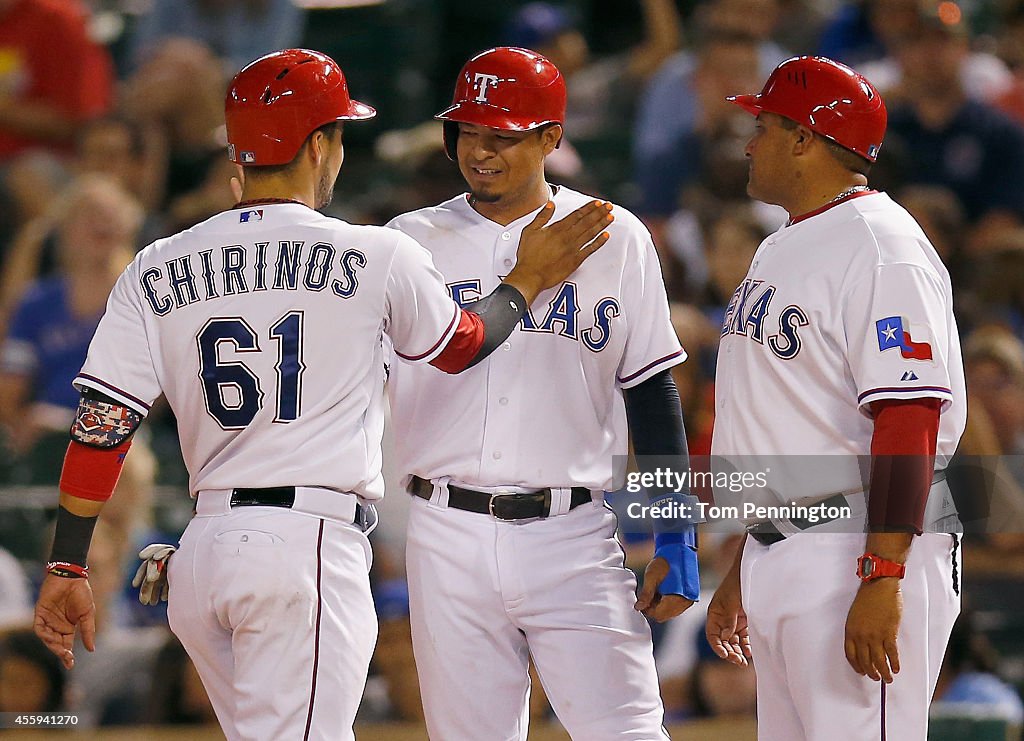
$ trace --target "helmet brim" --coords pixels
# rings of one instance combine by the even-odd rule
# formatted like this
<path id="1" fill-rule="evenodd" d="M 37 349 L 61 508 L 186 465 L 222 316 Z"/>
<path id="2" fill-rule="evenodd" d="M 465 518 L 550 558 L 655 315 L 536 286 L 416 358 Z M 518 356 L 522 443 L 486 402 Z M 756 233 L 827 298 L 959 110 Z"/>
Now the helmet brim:
<path id="1" fill-rule="evenodd" d="M 375 108 L 355 100 L 351 100 L 347 112 L 339 117 L 335 120 L 365 120 L 375 117 L 377 112 Z"/>
<path id="2" fill-rule="evenodd" d="M 434 116 L 436 120 L 473 124 L 495 129 L 513 131 L 529 131 L 546 124 L 562 122 L 548 119 L 539 120 L 522 118 L 515 116 L 507 109 L 485 103 L 473 102 L 455 103 Z"/>
<path id="3" fill-rule="evenodd" d="M 756 116 L 764 110 L 761 104 L 759 94 L 745 94 L 726 97 L 726 101 L 730 102 L 742 108 L 749 113 Z"/>

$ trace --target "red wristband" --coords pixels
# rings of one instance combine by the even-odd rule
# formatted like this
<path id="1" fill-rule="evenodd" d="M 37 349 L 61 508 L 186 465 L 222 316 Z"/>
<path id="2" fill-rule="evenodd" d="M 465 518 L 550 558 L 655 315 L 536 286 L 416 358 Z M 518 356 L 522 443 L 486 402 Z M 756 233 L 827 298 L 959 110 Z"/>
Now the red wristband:
<path id="1" fill-rule="evenodd" d="M 46 573 L 66 578 L 88 578 L 88 567 L 64 561 L 51 561 L 46 564 Z"/>

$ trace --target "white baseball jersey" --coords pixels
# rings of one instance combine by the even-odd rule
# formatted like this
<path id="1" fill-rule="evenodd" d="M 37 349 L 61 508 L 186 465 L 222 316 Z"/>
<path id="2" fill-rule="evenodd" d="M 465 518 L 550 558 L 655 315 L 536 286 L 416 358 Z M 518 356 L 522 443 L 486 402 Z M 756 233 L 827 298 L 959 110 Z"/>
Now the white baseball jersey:
<path id="1" fill-rule="evenodd" d="M 563 283 L 541 293 L 510 338 L 488 358 L 454 379 L 434 369 L 395 363 L 389 383 L 399 469 L 428 479 L 446 476 L 456 482 L 479 487 L 502 485 L 530 488 L 573 485 L 608 490 L 615 488 L 612 457 L 627 452 L 627 426 L 622 391 L 686 359 L 672 326 L 659 262 L 648 231 L 636 217 L 617 206 L 609 229 L 610 240 Z M 454 299 L 462 305 L 488 294 L 514 266 L 521 230 L 537 216 L 535 211 L 503 227 L 473 210 L 465 194 L 441 204 L 400 216 L 388 224 L 414 238 L 430 252 Z M 553 223 L 592 199 L 562 186 L 555 191 Z"/>
<path id="2" fill-rule="evenodd" d="M 824 207 L 769 236 L 757 249 L 748 273 L 729 304 L 723 326 L 716 381 L 716 416 L 711 453 L 718 456 L 773 456 L 767 494 L 782 503 L 838 492 L 863 490 L 873 428 L 867 406 L 878 399 L 939 398 L 943 401 L 937 448 L 939 467 L 953 454 L 966 422 L 966 397 L 961 354 L 948 274 L 920 227 L 907 212 L 883 193 L 867 192 Z M 838 521 L 802 533 L 779 525 L 787 540 L 767 546 L 748 535 L 741 560 L 740 581 L 757 675 L 758 737 L 761 741 L 809 741 L 833 737 L 861 741 L 883 738 L 924 739 L 928 707 L 951 628 L 959 610 L 959 557 L 956 536 L 929 531 L 914 540 L 903 585 L 904 612 L 897 640 L 903 669 L 889 686 L 856 674 L 844 657 L 845 621 L 860 584 L 854 562 L 863 553 L 866 535 Z M 853 513 L 863 517 L 865 498 L 861 493 Z M 837 525 L 842 532 L 822 532 Z"/>
<path id="3" fill-rule="evenodd" d="M 570 511 L 531 522 L 503 522 L 486 515 L 449 508 L 442 500 L 442 480 L 483 490 L 580 486 L 613 489 L 613 456 L 627 453 L 627 427 L 622 392 L 686 358 L 672 327 L 659 262 L 647 230 L 633 215 L 617 207 L 608 242 L 563 283 L 541 294 L 501 349 L 456 378 L 402 362 L 393 363 L 388 387 L 399 470 L 437 481 L 435 500 L 414 500 L 410 513 L 407 546 L 412 636 L 429 734 L 450 741 L 527 738 L 528 656 L 532 656 L 556 714 L 573 738 L 665 739 L 649 626 L 634 608 L 636 582 L 615 539 L 616 516 L 599 502 L 587 502 Z M 468 302 L 487 294 L 514 265 L 521 231 L 537 215 L 535 211 L 504 227 L 475 212 L 464 194 L 441 205 L 400 216 L 390 224 L 412 236 L 429 250 L 457 302 Z M 562 187 L 553 194 L 556 221 L 591 199 Z M 605 671 L 614 656 L 615 671 Z"/>
<path id="4" fill-rule="evenodd" d="M 457 326 L 460 311 L 450 298 L 426 251 L 405 235 L 385 228 L 351 225 L 292 202 L 249 206 L 223 212 L 190 229 L 150 245 L 127 267 L 113 290 L 76 385 L 94 388 L 145 414 L 162 391 L 175 412 L 192 492 L 240 487 L 318 486 L 376 499 L 383 495 L 380 448 L 385 372 L 381 333 L 387 333 L 397 351 L 412 362 L 429 362 L 444 348 Z"/>
<path id="5" fill-rule="evenodd" d="M 731 299 L 723 323 L 716 378 L 716 415 L 711 453 L 718 456 L 832 456 L 827 479 L 820 481 L 820 494 L 855 489 L 863 482 L 856 456 L 869 456 L 873 426 L 866 407 L 879 399 L 940 398 L 943 402 L 937 448 L 940 469 L 955 450 L 966 423 L 966 393 L 958 331 L 954 316 L 949 275 L 922 230 L 907 212 L 883 193 L 868 192 L 840 201 L 765 238 L 755 254 L 746 277 Z M 779 499 L 785 503 L 814 493 L 780 486 Z M 812 483 L 807 476 L 795 476 L 804 486 Z"/>

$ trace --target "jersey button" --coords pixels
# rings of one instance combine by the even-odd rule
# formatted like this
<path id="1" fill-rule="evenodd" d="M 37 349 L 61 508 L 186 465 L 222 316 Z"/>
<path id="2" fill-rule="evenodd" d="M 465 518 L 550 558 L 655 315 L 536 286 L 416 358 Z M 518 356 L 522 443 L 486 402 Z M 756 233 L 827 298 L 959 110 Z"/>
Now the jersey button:
<path id="1" fill-rule="evenodd" d="M 504 259 L 503 263 L 505 267 L 511 267 L 513 263 L 511 259 Z"/>
<path id="2" fill-rule="evenodd" d="M 501 460 L 502 454 L 500 451 L 495 451 L 492 455 L 493 459 L 497 460 Z"/>
<path id="3" fill-rule="evenodd" d="M 507 405 L 509 401 L 507 397 L 501 397 L 499 400 L 499 404 L 503 406 Z"/>
<path id="4" fill-rule="evenodd" d="M 501 238 L 503 241 L 507 241 L 511 239 L 511 233 L 507 231 L 501 234 Z"/>
<path id="5" fill-rule="evenodd" d="M 512 348 L 509 342 L 505 342 L 502 346 L 503 350 L 508 351 Z"/>

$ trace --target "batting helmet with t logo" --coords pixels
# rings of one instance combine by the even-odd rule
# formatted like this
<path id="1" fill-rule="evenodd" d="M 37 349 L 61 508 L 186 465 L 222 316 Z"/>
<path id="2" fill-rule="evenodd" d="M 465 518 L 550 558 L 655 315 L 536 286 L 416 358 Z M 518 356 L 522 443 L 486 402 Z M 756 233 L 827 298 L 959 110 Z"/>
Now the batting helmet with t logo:
<path id="1" fill-rule="evenodd" d="M 445 150 L 450 159 L 456 159 L 458 123 L 469 123 L 502 130 L 528 131 L 550 123 L 564 124 L 566 105 L 566 88 L 564 79 L 558 69 L 546 58 L 530 50 L 514 47 L 498 47 L 477 54 L 464 65 L 458 77 L 452 105 L 435 116 L 444 122 L 444 138 Z"/>

